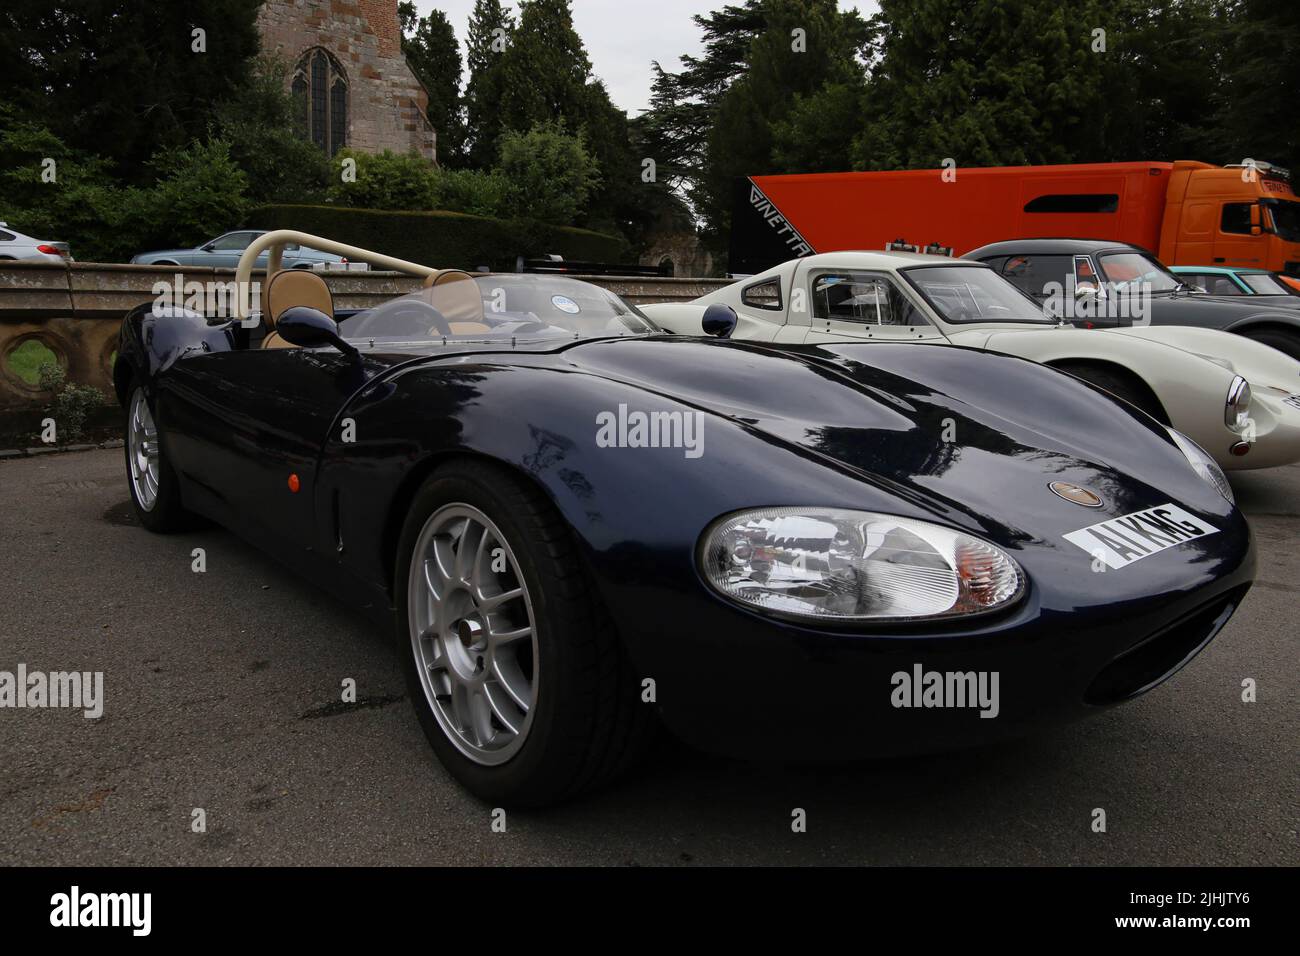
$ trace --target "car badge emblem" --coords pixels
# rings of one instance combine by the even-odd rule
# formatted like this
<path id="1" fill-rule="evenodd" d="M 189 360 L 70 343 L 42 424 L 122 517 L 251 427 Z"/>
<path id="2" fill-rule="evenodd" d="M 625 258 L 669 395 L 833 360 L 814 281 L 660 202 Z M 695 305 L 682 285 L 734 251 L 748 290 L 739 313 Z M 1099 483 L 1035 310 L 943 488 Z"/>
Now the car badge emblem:
<path id="1" fill-rule="evenodd" d="M 1068 482 L 1056 481 L 1049 484 L 1049 489 L 1060 498 L 1085 507 L 1097 508 L 1102 506 L 1103 500 L 1100 496 L 1088 489 Z"/>

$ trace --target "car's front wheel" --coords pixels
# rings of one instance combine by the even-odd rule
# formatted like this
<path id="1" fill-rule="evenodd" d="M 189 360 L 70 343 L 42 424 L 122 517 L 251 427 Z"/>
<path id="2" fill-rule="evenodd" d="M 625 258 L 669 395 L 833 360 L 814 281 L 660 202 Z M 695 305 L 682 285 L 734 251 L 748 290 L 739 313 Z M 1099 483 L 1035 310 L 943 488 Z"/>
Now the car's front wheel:
<path id="1" fill-rule="evenodd" d="M 1294 359 L 1300 360 L 1300 335 L 1289 331 L 1277 329 L 1266 328 L 1258 330 L 1247 330 L 1241 333 L 1246 337 L 1280 351 Z"/>
<path id="2" fill-rule="evenodd" d="M 182 506 L 178 484 L 173 471 L 164 456 L 152 408 L 142 387 L 135 385 L 131 389 L 126 411 L 124 450 L 127 476 L 133 508 L 137 518 L 144 527 L 153 532 L 168 533 L 185 530 L 193 526 L 195 520 Z"/>
<path id="3" fill-rule="evenodd" d="M 535 489 L 496 466 L 466 461 L 440 467 L 415 496 L 401 535 L 395 572 L 399 643 L 412 699 L 424 731 L 441 762 L 468 790 L 498 805 L 540 805 L 561 800 L 606 781 L 632 764 L 650 737 L 651 714 L 639 695 L 639 684 L 592 589 L 570 531 L 554 508 Z"/>

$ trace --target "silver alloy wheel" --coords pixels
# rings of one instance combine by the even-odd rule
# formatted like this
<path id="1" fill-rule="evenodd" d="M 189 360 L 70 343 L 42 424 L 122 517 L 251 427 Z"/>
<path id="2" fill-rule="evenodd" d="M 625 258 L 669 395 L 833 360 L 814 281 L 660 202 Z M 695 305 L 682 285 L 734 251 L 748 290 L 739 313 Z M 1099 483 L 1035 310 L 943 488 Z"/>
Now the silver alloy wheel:
<path id="1" fill-rule="evenodd" d="M 128 447 L 129 477 L 137 503 L 146 512 L 152 511 L 156 503 L 159 486 L 159 444 L 155 425 L 142 388 L 137 388 L 133 394 L 130 407 L 127 439 Z"/>
<path id="2" fill-rule="evenodd" d="M 501 765 L 515 755 L 526 740 L 536 708 L 538 683 L 538 645 L 530 596 L 511 547 L 494 523 L 479 510 L 465 503 L 452 503 L 439 508 L 428 518 L 415 543 L 408 581 L 408 614 L 412 652 L 427 702 L 444 734 L 468 759 L 485 766 Z"/>

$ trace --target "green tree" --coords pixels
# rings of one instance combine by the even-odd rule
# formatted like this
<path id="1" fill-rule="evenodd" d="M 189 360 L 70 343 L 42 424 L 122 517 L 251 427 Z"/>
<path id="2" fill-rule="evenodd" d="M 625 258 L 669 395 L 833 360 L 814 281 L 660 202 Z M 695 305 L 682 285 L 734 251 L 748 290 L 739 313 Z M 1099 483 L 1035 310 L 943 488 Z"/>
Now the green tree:
<path id="1" fill-rule="evenodd" d="M 488 168 L 496 162 L 498 141 L 502 130 L 503 61 L 514 26 L 513 16 L 506 12 L 499 0 L 476 0 L 469 23 L 467 41 L 467 61 L 469 77 L 464 98 L 466 130 L 466 162 L 476 168 Z"/>
<path id="2" fill-rule="evenodd" d="M 97 153 L 109 159 L 116 176 L 143 183 L 151 176 L 145 162 L 159 149 L 180 147 L 207 134 L 213 103 L 227 98 L 243 83 L 259 42 L 254 20 L 261 0 L 189 0 L 184 4 L 159 0 L 97 0 L 75 3 L 50 3 L 39 0 L 7 0 L 0 8 L 0 87 L 22 116 L 39 120 L 72 149 Z"/>
<path id="3" fill-rule="evenodd" d="M 247 176 L 249 197 L 256 203 L 320 202 L 330 180 L 330 162 L 323 152 L 307 138 L 301 114 L 287 90 L 286 67 L 282 62 L 264 57 L 254 62 L 246 84 L 234 92 L 229 100 L 215 104 L 213 112 L 213 128 L 221 140 L 229 144 L 230 155 Z"/>
<path id="4" fill-rule="evenodd" d="M 640 119 L 641 139 L 647 156 L 656 160 L 660 180 L 684 199 L 697 195 L 699 179 L 707 161 L 708 136 L 719 101 L 735 80 L 744 74 L 751 42 L 766 28 L 766 19 L 761 0 L 746 0 L 742 5 L 728 5 L 717 11 L 692 17 L 702 34 L 704 51 L 700 57 L 682 56 L 680 72 L 667 71 L 657 62 L 652 63 L 653 77 L 649 111 Z"/>
<path id="5" fill-rule="evenodd" d="M 1217 133 L 1218 156 L 1225 161 L 1237 162 L 1247 157 L 1276 163 L 1300 172 L 1300 124 L 1295 117 L 1295 104 L 1300 101 L 1300 5 L 1269 0 L 1235 0 L 1227 5 L 1229 21 L 1222 33 L 1224 47 L 1223 72 L 1209 78 L 1222 80 L 1213 122 Z"/>
<path id="6" fill-rule="evenodd" d="M 443 11 L 435 9 L 420 19 L 412 0 L 404 0 L 399 6 L 399 17 L 402 29 L 402 49 L 408 65 L 425 88 L 429 97 L 427 115 L 437 133 L 439 163 L 454 166 L 462 162 L 466 132 L 461 100 L 461 83 L 462 61 L 458 41 L 452 26 Z"/>
<path id="7" fill-rule="evenodd" d="M 716 251 L 724 247 L 729 229 L 734 180 L 738 177 L 775 171 L 773 156 L 778 147 L 777 128 L 786 121 L 799 97 L 813 96 L 830 83 L 852 82 L 858 69 L 855 60 L 867 30 L 855 11 L 840 12 L 835 0 L 765 0 L 760 7 L 765 25 L 750 44 L 746 72 L 731 83 L 712 112 L 705 167 L 692 197 L 705 220 L 704 238 Z"/>
<path id="8" fill-rule="evenodd" d="M 569 135 L 560 123 L 553 122 L 538 125 L 524 134 L 509 130 L 501 136 L 499 173 L 510 183 L 510 210 L 515 218 L 526 218 L 557 225 L 570 225 L 574 223 L 592 191 L 599 186 L 599 172 L 595 160 L 588 154 L 581 135 Z"/>
<path id="9" fill-rule="evenodd" d="M 569 0 L 522 0 L 519 24 L 503 57 L 501 113 L 505 128 L 519 132 L 527 131 L 540 124 L 561 120 L 575 127 L 586 122 L 593 101 L 587 90 L 590 62 L 582 42 L 574 28 Z"/>
<path id="10" fill-rule="evenodd" d="M 864 107 L 865 77 L 848 77 L 843 81 L 830 83 L 813 93 L 796 95 L 786 116 L 773 124 L 772 170 L 790 173 L 836 172 L 851 169 L 853 156 L 852 144 L 854 136 L 861 126 Z"/>

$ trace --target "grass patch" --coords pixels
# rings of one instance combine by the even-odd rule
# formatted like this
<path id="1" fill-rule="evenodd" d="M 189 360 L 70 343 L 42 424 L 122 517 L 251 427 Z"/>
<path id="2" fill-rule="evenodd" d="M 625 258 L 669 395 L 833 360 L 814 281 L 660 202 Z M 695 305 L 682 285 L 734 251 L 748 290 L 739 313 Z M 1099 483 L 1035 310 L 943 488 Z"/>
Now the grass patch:
<path id="1" fill-rule="evenodd" d="M 58 364 L 58 359 L 54 352 L 36 339 L 28 339 L 17 348 L 9 352 L 5 360 L 10 371 L 20 379 L 34 388 L 40 384 L 40 367 L 45 364 Z"/>

